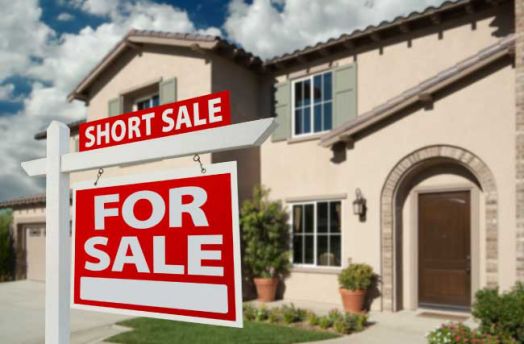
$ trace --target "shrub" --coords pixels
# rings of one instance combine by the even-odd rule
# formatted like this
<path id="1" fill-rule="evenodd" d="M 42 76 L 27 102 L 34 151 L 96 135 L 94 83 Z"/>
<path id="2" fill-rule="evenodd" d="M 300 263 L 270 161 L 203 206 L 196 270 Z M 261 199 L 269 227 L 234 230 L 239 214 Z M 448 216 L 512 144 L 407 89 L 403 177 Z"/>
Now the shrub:
<path id="1" fill-rule="evenodd" d="M 255 318 L 256 321 L 263 321 L 268 320 L 269 314 L 269 312 L 267 308 L 263 305 L 260 308 L 256 309 Z"/>
<path id="2" fill-rule="evenodd" d="M 367 324 L 367 316 L 362 314 L 354 314 L 346 313 L 342 315 L 335 320 L 333 326 L 336 331 L 341 334 L 349 334 L 353 332 L 357 332 L 362 331 L 365 327 L 366 322 Z"/>
<path id="3" fill-rule="evenodd" d="M 12 219 L 12 214 L 10 210 L 0 210 L 0 281 L 11 280 L 14 278 L 15 266 L 15 261 L 16 257 L 13 245 L 13 239 L 10 230 L 10 226 Z"/>
<path id="4" fill-rule="evenodd" d="M 327 329 L 333 326 L 333 322 L 331 318 L 328 316 L 321 316 L 320 318 L 319 316 L 319 321 L 318 325 L 323 329 Z"/>
<path id="5" fill-rule="evenodd" d="M 289 237 L 288 218 L 287 213 L 280 202 L 268 200 L 269 190 L 263 187 L 256 187 L 253 193 L 252 199 L 246 200 L 243 204 L 240 216 L 240 223 L 242 231 L 243 251 L 244 262 L 248 273 L 254 277 L 258 277 L 269 278 L 287 274 L 289 270 L 290 263 L 289 258 Z"/>
<path id="6" fill-rule="evenodd" d="M 364 330 L 367 323 L 368 317 L 367 315 L 363 314 L 353 314 L 354 324 L 354 330 L 355 332 L 359 332 Z"/>
<path id="7" fill-rule="evenodd" d="M 283 318 L 283 313 L 281 309 L 277 307 L 275 307 L 269 310 L 268 318 L 268 321 L 271 323 L 278 323 L 282 322 Z"/>
<path id="8" fill-rule="evenodd" d="M 488 334 L 484 334 L 478 331 L 472 330 L 467 326 L 460 323 L 455 324 L 453 323 L 441 325 L 443 326 L 431 332 L 426 336 L 429 344 L 481 344 L 507 344 L 514 343 L 516 342 L 501 339 L 495 336 Z"/>
<path id="9" fill-rule="evenodd" d="M 257 308 L 251 304 L 245 303 L 243 305 L 243 315 L 246 320 L 251 321 L 255 320 L 257 311 Z"/>
<path id="10" fill-rule="evenodd" d="M 372 282 L 374 274 L 372 269 L 369 265 L 365 264 L 350 264 L 348 267 L 342 270 L 338 277 L 340 287 L 345 289 L 352 290 L 365 290 L 369 288 Z"/>
<path id="11" fill-rule="evenodd" d="M 311 312 L 307 312 L 306 319 L 309 325 L 314 326 L 318 326 L 319 324 L 319 318 L 315 313 Z"/>
<path id="12" fill-rule="evenodd" d="M 283 319 L 286 324 L 288 324 L 296 322 L 300 322 L 304 320 L 306 316 L 306 312 L 300 308 L 296 308 L 293 304 L 289 305 L 284 305 L 281 310 Z"/>
<path id="13" fill-rule="evenodd" d="M 332 323 L 333 323 L 338 320 L 343 318 L 343 314 L 338 310 L 337 309 L 333 309 L 329 311 L 328 316 L 331 319 Z"/>
<path id="14" fill-rule="evenodd" d="M 472 313 L 474 317 L 480 320 L 480 331 L 484 333 L 493 335 L 502 338 L 511 338 L 520 343 L 524 343 L 524 283 L 518 282 L 513 289 L 505 293 L 499 293 L 497 289 L 484 289 L 477 292 L 475 298 Z"/>

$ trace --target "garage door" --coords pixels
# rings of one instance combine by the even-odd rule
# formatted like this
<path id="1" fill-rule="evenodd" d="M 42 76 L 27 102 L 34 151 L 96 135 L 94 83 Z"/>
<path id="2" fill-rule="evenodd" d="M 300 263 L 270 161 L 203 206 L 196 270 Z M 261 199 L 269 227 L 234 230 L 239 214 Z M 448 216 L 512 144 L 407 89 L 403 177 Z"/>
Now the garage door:
<path id="1" fill-rule="evenodd" d="M 45 280 L 45 224 L 28 224 L 24 226 L 26 231 L 27 273 L 27 279 L 32 280 L 37 280 L 41 281 Z"/>

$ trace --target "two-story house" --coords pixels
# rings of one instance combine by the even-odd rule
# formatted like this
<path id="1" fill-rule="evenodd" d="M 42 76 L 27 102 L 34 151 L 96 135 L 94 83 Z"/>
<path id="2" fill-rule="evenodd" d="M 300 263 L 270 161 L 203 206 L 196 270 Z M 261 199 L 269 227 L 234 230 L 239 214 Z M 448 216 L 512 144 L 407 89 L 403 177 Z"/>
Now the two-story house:
<path id="1" fill-rule="evenodd" d="M 235 159 L 239 164 L 240 200 L 248 198 L 254 185 L 261 183 L 271 189 L 271 198 L 282 200 L 290 214 L 292 272 L 285 282 L 284 299 L 339 303 L 337 273 L 350 262 L 368 262 L 380 276 L 378 294 L 371 307 L 390 311 L 431 307 L 468 310 L 476 289 L 498 285 L 505 290 L 524 277 L 524 120 L 523 53 L 524 5 L 519 0 L 457 0 L 372 26 L 265 61 L 217 37 L 132 30 L 74 89 L 69 97 L 86 103 L 87 121 L 226 89 L 230 90 L 234 123 L 274 115 L 280 126 L 260 148 L 203 156 L 204 164 Z M 20 275 L 35 279 L 43 279 L 44 197 L 34 197 L 3 202 L 1 206 L 14 208 L 15 222 L 13 227 L 20 255 Z M 190 157 L 108 169 L 103 177 L 195 164 Z M 73 175 L 71 182 L 96 178 L 96 170 Z M 70 125 L 74 133 L 79 122 Z"/>

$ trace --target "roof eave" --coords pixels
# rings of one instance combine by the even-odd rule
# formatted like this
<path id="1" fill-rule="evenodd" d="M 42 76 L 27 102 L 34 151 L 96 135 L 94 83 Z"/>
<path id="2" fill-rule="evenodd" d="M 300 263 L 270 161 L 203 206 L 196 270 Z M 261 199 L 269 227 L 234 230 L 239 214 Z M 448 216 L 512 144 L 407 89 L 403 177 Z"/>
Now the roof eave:
<path id="1" fill-rule="evenodd" d="M 348 122 L 344 125 L 325 134 L 320 140 L 319 145 L 328 148 L 339 142 L 343 141 L 354 140 L 354 136 L 381 121 L 418 102 L 424 102 L 431 98 L 436 92 L 477 71 L 507 55 L 512 55 L 514 50 L 513 39 L 507 39 L 509 40 L 499 47 L 495 46 L 493 52 L 482 59 L 478 59 L 472 58 L 473 63 L 465 68 L 453 74 L 448 71 L 445 73 L 450 73 L 449 77 L 443 79 L 433 83 L 431 82 L 431 78 L 418 85 L 425 85 L 425 87 L 421 87 L 414 93 L 411 88 L 403 93 L 413 93 L 406 98 L 402 98 L 402 94 L 392 99 L 362 115 Z M 460 63 L 465 63 L 470 59 L 466 59 Z"/>

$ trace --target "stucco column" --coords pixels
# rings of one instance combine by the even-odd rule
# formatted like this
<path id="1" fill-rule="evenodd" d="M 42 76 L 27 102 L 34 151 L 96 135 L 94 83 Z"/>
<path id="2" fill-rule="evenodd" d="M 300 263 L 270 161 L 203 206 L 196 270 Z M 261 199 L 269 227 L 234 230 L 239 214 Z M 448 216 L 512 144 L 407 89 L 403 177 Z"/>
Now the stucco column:
<path id="1" fill-rule="evenodd" d="M 515 56 L 516 84 L 516 218 L 517 232 L 516 236 L 517 250 L 517 279 L 524 282 L 524 0 L 515 0 L 515 29 L 516 33 Z"/>

